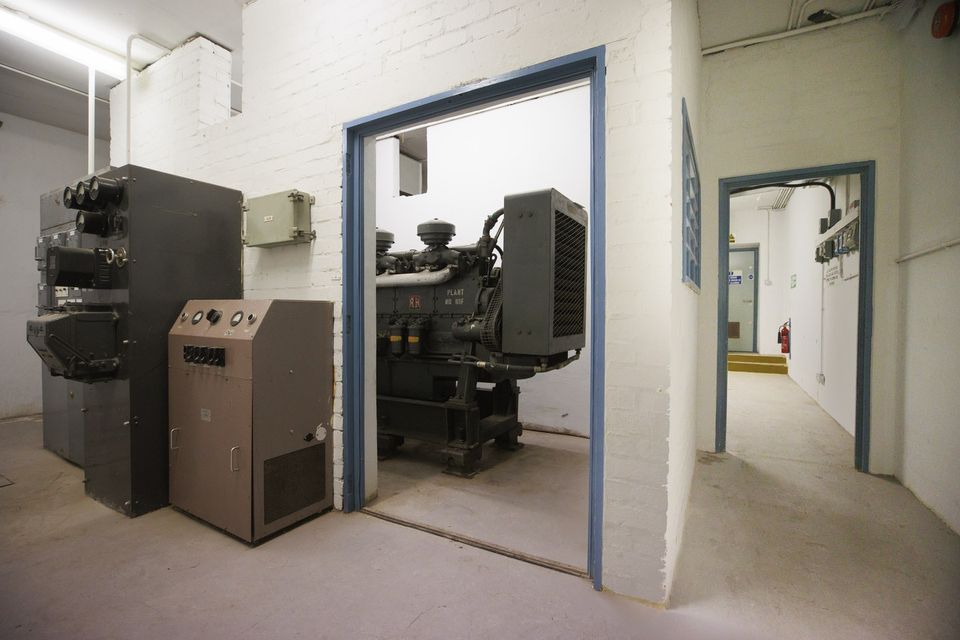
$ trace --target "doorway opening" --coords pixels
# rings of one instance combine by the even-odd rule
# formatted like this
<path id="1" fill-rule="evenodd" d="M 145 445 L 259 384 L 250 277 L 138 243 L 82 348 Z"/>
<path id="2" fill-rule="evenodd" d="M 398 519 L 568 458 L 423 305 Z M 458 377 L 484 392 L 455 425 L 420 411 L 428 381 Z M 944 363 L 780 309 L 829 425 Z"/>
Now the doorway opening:
<path id="1" fill-rule="evenodd" d="M 349 123 L 345 132 L 344 257 L 344 511 L 362 509 L 388 519 L 526 561 L 593 578 L 595 587 L 600 587 L 600 537 L 602 478 L 603 320 L 603 79 L 603 48 L 591 50 Z M 580 386 L 586 390 L 586 438 L 531 430 L 527 424 L 523 437 L 530 443 L 521 451 L 484 452 L 480 473 L 472 479 L 446 476 L 431 447 L 411 440 L 400 447 L 402 454 L 378 464 L 378 423 L 386 398 L 378 394 L 377 376 L 384 369 L 377 365 L 376 239 L 376 228 L 386 207 L 382 178 L 400 177 L 399 162 L 408 164 L 406 175 L 415 177 L 412 188 L 388 184 L 390 204 L 397 205 L 396 232 L 410 235 L 420 223 L 439 216 L 427 200 L 443 200 L 445 170 L 456 175 L 456 166 L 443 161 L 442 145 L 430 145 L 431 128 L 438 138 L 478 117 L 504 113 L 511 107 L 562 96 L 575 83 L 586 92 L 585 126 L 588 138 L 588 191 L 584 208 L 589 212 L 589 291 L 587 303 L 589 329 L 583 351 Z M 496 540 L 496 520 L 482 521 L 491 514 L 475 507 L 485 499 L 509 507 L 502 495 L 470 496 L 471 490 L 482 495 L 474 481 L 483 475 L 514 491 L 530 487 L 519 472 L 509 469 L 544 451 L 563 454 L 564 446 L 544 446 L 545 441 L 575 442 L 576 455 L 585 459 L 582 521 L 577 525 L 586 542 L 579 562 L 544 556 L 535 549 L 523 549 L 513 540 Z M 471 190 L 460 187 L 454 205 L 439 203 L 449 212 L 420 231 L 442 233 L 449 248 L 456 250 L 458 243 L 474 244 L 486 217 L 493 212 L 481 180 Z M 400 149 L 408 133 L 426 129 L 427 149 Z M 445 218 L 460 209 L 470 215 L 463 230 L 455 223 L 457 240 L 445 237 L 452 231 Z M 471 511 L 480 515 L 472 520 L 481 528 L 448 529 Z M 482 138 L 459 146 L 462 154 L 482 143 Z M 535 512 L 521 506 L 519 513 L 529 518 Z M 509 231 L 500 250 L 509 253 Z M 502 208 L 509 193 L 496 193 Z M 454 290 L 449 296 L 455 305 L 460 296 Z M 421 161 L 419 171 L 410 162 Z"/>
<path id="2" fill-rule="evenodd" d="M 728 279 L 729 302 L 728 323 L 728 348 L 731 353 L 757 353 L 757 329 L 759 269 L 759 245 L 753 244 L 749 246 L 736 245 L 730 248 Z"/>
<path id="3" fill-rule="evenodd" d="M 872 276 L 875 163 L 863 162 L 724 179 L 720 180 L 720 282 L 718 322 L 716 450 L 750 448 L 772 454 L 799 450 L 801 439 L 820 438 L 833 443 L 831 451 L 860 471 L 869 472 L 869 415 Z M 802 413 L 804 425 L 821 425 L 808 432 L 795 427 Z M 738 430 L 728 436 L 728 423 Z M 773 414 L 783 413 L 782 425 Z"/>
<path id="4" fill-rule="evenodd" d="M 476 110 L 375 137 L 376 171 L 365 179 L 375 181 L 374 216 L 378 237 L 376 309 L 378 342 L 376 367 L 378 436 L 377 496 L 367 501 L 367 512 L 510 549 L 575 574 L 586 574 L 589 452 L 589 351 L 583 339 L 558 347 L 566 358 L 531 377 L 488 374 L 461 360 L 495 358 L 500 341 L 505 352 L 510 339 L 508 325 L 538 327 L 533 316 L 515 322 L 518 301 L 544 320 L 550 311 L 532 288 L 517 299 L 518 269 L 529 275 L 553 259 L 548 252 L 537 255 L 520 225 L 529 214 L 514 210 L 522 207 L 539 216 L 538 204 L 519 205 L 519 195 L 555 189 L 554 204 L 580 211 L 575 203 L 590 201 L 589 84 L 582 81 L 517 98 L 506 104 Z M 463 257 L 443 287 L 405 282 L 412 277 L 431 278 L 444 270 L 408 271 L 403 263 L 445 256 L 429 247 L 442 231 L 445 249 L 471 258 L 490 216 L 502 208 L 504 212 L 488 231 L 496 239 L 489 276 L 466 269 Z M 429 193 L 405 186 L 403 142 L 413 132 L 426 142 L 420 157 L 429 156 Z M 586 320 L 589 213 L 584 210 L 584 228 L 572 217 L 564 219 L 580 237 L 556 238 L 558 252 L 567 241 L 578 243 L 579 322 Z M 492 313 L 501 294 L 502 340 L 482 338 L 484 330 L 496 331 Z M 458 338 L 474 320 L 484 323 L 478 343 Z M 588 321 L 574 329 L 583 336 L 590 330 Z M 460 409 L 475 402 L 476 409 Z"/>

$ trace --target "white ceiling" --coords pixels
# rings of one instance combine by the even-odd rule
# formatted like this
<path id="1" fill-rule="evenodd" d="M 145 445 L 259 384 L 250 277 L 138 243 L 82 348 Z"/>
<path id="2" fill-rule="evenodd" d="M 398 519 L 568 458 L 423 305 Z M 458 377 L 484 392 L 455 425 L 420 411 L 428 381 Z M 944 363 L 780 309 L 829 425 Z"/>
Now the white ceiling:
<path id="1" fill-rule="evenodd" d="M 871 3 L 866 0 L 784 0 L 698 0 L 701 31 L 701 45 L 704 49 L 748 38 L 782 32 L 795 25 L 800 27 L 812 24 L 806 20 L 808 16 L 822 9 L 827 9 L 840 16 L 862 12 L 866 6 L 878 7 L 890 4 L 891 0 L 878 0 Z M 795 18 L 793 25 L 789 24 L 791 11 Z"/>
<path id="2" fill-rule="evenodd" d="M 195 34 L 201 34 L 233 52 L 233 80 L 242 83 L 241 7 L 251 0 L 45 0 L 0 0 L 0 5 L 23 12 L 35 19 L 75 35 L 123 56 L 127 37 L 133 33 L 140 33 L 168 46 L 175 46 Z M 808 24 L 806 17 L 824 7 L 840 15 L 856 13 L 871 5 L 883 6 L 892 0 L 740 0 L 699 0 L 702 48 L 706 48 L 751 37 L 787 30 L 791 12 L 798 17 L 800 27 Z M 0 68 L 0 111 L 86 133 L 86 102 L 84 97 Z M 84 67 L 11 36 L 0 33 L 0 63 L 86 92 L 87 75 Z M 134 49 L 134 60 L 141 65 L 151 63 L 160 53 L 138 42 Z M 102 101 L 98 104 L 97 123 L 98 137 L 108 136 L 108 107 Z M 114 80 L 104 76 L 98 78 L 96 95 L 106 100 Z M 235 85 L 235 107 L 239 104 L 238 89 Z"/>
<path id="3" fill-rule="evenodd" d="M 82 0 L 0 0 L 0 4 L 120 55 L 124 56 L 127 37 L 133 33 L 140 33 L 166 46 L 174 46 L 196 34 L 201 34 L 233 52 L 233 80 L 241 83 L 241 9 L 247 0 Z M 0 68 L 0 112 L 5 112 L 85 134 L 87 117 L 85 97 Z M 87 93 L 87 71 L 85 67 L 12 36 L 0 32 L 0 63 L 68 86 Z M 147 45 L 135 43 L 132 57 L 141 66 L 151 62 L 161 53 Z M 97 102 L 97 136 L 108 137 L 108 109 L 106 104 Z M 117 82 L 113 79 L 98 73 L 97 97 L 109 99 L 109 88 Z"/>

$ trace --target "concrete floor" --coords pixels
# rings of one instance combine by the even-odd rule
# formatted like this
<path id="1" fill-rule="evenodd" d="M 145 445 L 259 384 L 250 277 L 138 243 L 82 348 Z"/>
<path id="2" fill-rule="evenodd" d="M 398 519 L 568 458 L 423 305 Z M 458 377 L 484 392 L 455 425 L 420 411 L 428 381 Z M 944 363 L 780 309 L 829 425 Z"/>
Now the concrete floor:
<path id="1" fill-rule="evenodd" d="M 960 539 L 898 483 L 854 472 L 848 455 L 828 443 L 851 447 L 849 438 L 783 375 L 731 374 L 730 437 L 739 453 L 699 456 L 670 610 L 660 611 L 612 594 L 594 592 L 587 581 L 359 514 L 328 513 L 253 549 L 169 508 L 130 521 L 83 496 L 81 471 L 42 449 L 39 420 L 0 422 L 0 473 L 15 483 L 0 488 L 0 638 L 177 638 L 683 638 L 960 638 Z M 800 417 L 777 427 L 780 413 Z"/>
<path id="2" fill-rule="evenodd" d="M 695 612 L 712 620 L 735 621 L 744 628 L 775 638 L 935 638 L 960 639 L 960 538 L 895 480 L 862 474 L 853 470 L 853 438 L 785 375 L 730 372 L 728 399 L 728 455 L 700 454 L 671 604 L 679 612 Z"/>
<path id="3" fill-rule="evenodd" d="M 739 638 L 734 626 L 679 612 L 663 612 L 611 594 L 594 592 L 586 580 L 522 562 L 360 514 L 327 513 L 253 549 L 169 507 L 130 521 L 82 495 L 82 471 L 41 448 L 41 431 L 38 419 L 0 423 L 0 471 L 15 483 L 0 489 L 0 638 L 91 640 L 105 638 L 148 640 L 326 638 L 374 639 L 433 638 Z"/>
<path id="4" fill-rule="evenodd" d="M 521 437 L 524 447 L 517 451 L 502 451 L 489 444 L 484 449 L 481 470 L 474 478 L 466 479 L 443 473 L 444 465 L 437 447 L 411 440 L 400 447 L 394 457 L 379 462 L 379 496 L 368 506 L 373 511 L 448 531 L 582 569 L 587 565 L 589 439 L 527 430 Z"/>

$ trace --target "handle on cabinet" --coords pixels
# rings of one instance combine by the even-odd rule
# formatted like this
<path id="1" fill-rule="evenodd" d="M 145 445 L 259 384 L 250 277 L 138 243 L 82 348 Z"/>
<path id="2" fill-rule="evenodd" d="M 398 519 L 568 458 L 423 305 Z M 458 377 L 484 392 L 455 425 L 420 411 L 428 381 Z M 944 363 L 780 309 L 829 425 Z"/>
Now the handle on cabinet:
<path id="1" fill-rule="evenodd" d="M 175 432 L 179 432 L 180 428 L 171 428 L 169 432 L 169 446 L 170 450 L 175 450 L 180 448 L 179 445 L 174 444 L 175 440 L 174 435 Z"/>
<path id="2" fill-rule="evenodd" d="M 230 451 L 230 471 L 240 471 L 239 462 L 239 455 L 240 446 L 233 446 Z"/>

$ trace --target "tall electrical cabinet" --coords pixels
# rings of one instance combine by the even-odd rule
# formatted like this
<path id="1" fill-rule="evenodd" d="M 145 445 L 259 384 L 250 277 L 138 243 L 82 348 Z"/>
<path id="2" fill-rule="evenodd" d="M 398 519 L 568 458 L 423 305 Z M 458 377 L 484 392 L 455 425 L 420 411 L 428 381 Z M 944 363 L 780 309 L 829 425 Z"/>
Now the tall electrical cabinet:
<path id="1" fill-rule="evenodd" d="M 187 299 L 204 297 L 231 298 L 241 296 L 241 192 L 128 164 L 81 180 L 42 199 L 42 234 L 37 245 L 37 257 L 42 276 L 38 317 L 27 324 L 27 340 L 44 362 L 44 397 L 45 445 L 58 451 L 58 441 L 69 444 L 60 454 L 83 465 L 86 494 L 131 517 L 168 504 L 167 417 L 167 332 Z M 82 441 L 82 457 L 72 443 Z"/>
<path id="2" fill-rule="evenodd" d="M 42 366 L 43 444 L 45 448 L 82 467 L 84 463 L 82 409 L 83 383 L 52 375 L 48 367 Z M 78 303 L 83 295 L 78 287 L 47 286 L 45 281 L 46 249 L 51 246 L 82 247 L 84 236 L 76 230 L 75 219 L 76 211 L 63 207 L 61 198 L 63 189 L 58 189 L 42 196 L 40 203 L 40 232 L 35 249 L 35 258 L 41 275 L 38 290 L 37 313 L 43 315 L 72 301 Z M 92 242 L 87 237 L 87 245 Z"/>

